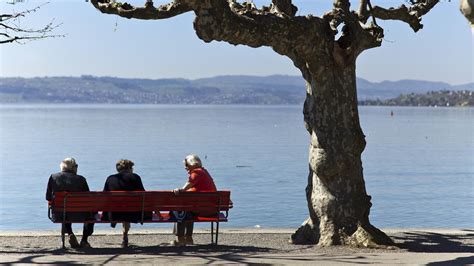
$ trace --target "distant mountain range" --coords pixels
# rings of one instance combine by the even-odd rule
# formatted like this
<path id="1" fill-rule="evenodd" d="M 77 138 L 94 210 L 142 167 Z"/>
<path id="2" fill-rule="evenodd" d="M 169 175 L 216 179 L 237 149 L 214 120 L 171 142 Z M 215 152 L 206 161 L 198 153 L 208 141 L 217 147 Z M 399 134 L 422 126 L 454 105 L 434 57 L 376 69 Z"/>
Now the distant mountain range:
<path id="1" fill-rule="evenodd" d="M 220 76 L 193 80 L 183 79 L 133 79 L 110 77 L 98 77 L 92 76 L 70 77 L 18 78 L 0 78 L 0 103 L 145 103 L 168 104 L 301 104 L 305 97 L 305 83 L 301 76 L 272 75 L 263 77 L 255 76 Z M 434 82 L 418 80 L 409 80 L 374 82 L 359 78 L 357 79 L 359 100 L 384 100 L 397 97 L 402 94 L 415 93 L 419 94 L 431 91 L 450 90 L 463 90 L 474 91 L 474 83 L 454 86 L 443 82 Z"/>

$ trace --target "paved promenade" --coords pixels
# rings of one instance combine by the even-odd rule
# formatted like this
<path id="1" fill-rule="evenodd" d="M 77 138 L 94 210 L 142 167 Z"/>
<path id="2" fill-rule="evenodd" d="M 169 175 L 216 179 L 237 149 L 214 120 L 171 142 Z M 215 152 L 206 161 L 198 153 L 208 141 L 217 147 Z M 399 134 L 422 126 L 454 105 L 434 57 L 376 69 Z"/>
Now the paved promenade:
<path id="1" fill-rule="evenodd" d="M 287 241 L 293 230 L 285 229 L 222 229 L 219 239 L 219 246 L 210 246 L 209 230 L 197 230 L 195 237 L 196 245 L 184 247 L 174 247 L 167 245 L 173 238 L 168 230 L 156 229 L 147 231 L 146 226 L 136 226 L 132 228 L 130 239 L 130 247 L 125 249 L 120 248 L 121 238 L 119 228 L 112 230 L 105 230 L 98 226 L 94 235 L 89 239 L 93 249 L 71 249 L 61 250 L 59 231 L 17 232 L 0 232 L 0 264 L 52 263 L 57 264 L 194 264 L 289 264 L 316 265 L 377 264 L 393 265 L 407 264 L 448 265 L 463 265 L 474 264 L 474 229 L 455 230 L 429 229 L 411 229 L 383 230 L 397 242 L 397 247 L 392 249 L 357 249 L 345 247 L 334 247 L 324 248 L 307 245 L 290 245 Z M 76 231 L 81 226 L 75 225 Z"/>

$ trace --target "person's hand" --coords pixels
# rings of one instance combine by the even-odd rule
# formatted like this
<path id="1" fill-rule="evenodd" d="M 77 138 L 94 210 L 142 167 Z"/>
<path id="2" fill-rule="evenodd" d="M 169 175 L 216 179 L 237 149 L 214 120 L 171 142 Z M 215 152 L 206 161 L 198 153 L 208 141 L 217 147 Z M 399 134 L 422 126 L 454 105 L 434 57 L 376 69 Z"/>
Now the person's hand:
<path id="1" fill-rule="evenodd" d="M 179 188 L 175 188 L 173 191 L 175 195 L 179 195 L 181 191 Z"/>

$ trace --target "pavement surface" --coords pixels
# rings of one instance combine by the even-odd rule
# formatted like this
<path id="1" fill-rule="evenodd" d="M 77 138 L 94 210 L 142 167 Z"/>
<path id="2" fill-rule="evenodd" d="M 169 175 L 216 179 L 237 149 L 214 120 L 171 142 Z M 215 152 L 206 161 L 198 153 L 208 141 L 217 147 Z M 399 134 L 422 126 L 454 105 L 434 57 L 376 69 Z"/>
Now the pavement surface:
<path id="1" fill-rule="evenodd" d="M 383 229 L 396 243 L 396 247 L 384 249 L 354 248 L 341 246 L 331 247 L 320 247 L 313 245 L 292 245 L 287 242 L 294 229 L 221 229 L 218 246 L 210 245 L 210 230 L 199 229 L 195 234 L 195 245 L 183 247 L 173 247 L 168 244 L 173 238 L 169 229 L 149 229 L 139 226 L 133 226 L 129 236 L 130 247 L 124 249 L 120 247 L 121 239 L 121 230 L 119 224 L 115 230 L 103 230 L 97 229 L 89 241 L 93 247 L 89 249 L 62 249 L 59 231 L 42 231 L 0 232 L 0 264 L 7 264 L 93 264 L 243 264 L 316 265 L 343 265 L 354 264 L 397 265 L 474 265 L 474 229 L 445 230 L 441 229 Z M 75 225 L 74 230 L 79 231 L 81 225 Z"/>

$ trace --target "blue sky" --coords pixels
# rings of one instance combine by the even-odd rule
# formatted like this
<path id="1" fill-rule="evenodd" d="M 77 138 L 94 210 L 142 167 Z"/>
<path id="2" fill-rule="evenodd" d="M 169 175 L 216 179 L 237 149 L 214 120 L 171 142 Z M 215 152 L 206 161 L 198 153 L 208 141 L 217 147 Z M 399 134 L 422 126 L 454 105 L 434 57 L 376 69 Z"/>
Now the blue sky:
<path id="1" fill-rule="evenodd" d="M 66 38 L 55 38 L 21 44 L 0 45 L 0 77 L 77 76 L 83 75 L 110 76 L 137 78 L 173 78 L 180 77 L 193 79 L 221 75 L 268 75 L 277 74 L 300 75 L 298 71 L 288 59 L 265 47 L 256 49 L 243 46 L 235 46 L 220 42 L 205 43 L 198 39 L 193 30 L 192 23 L 194 16 L 191 12 L 171 19 L 155 21 L 130 20 L 100 13 L 83 0 L 53 1 L 32 16 L 22 19 L 20 23 L 28 28 L 46 24 L 53 18 L 64 24 L 55 32 L 68 34 Z M 474 81 L 474 38 L 466 21 L 458 11 L 459 3 L 454 0 L 450 2 L 444 1 L 423 18 L 424 29 L 415 34 L 406 24 L 399 22 L 378 22 L 385 27 L 385 41 L 381 47 L 366 51 L 358 58 L 357 69 L 358 76 L 373 81 L 415 79 L 447 82 L 453 84 L 462 84 Z M 299 15 L 313 14 L 320 15 L 330 8 L 332 0 L 295 0 L 294 3 L 300 7 Z M 27 0 L 23 3 L 12 6 L 1 0 L 0 8 L 3 13 L 35 6 L 45 2 L 34 0 Z M 386 0 L 372 0 L 373 4 L 397 6 L 404 1 Z M 255 1 L 257 5 L 267 4 L 269 1 Z M 140 5 L 146 1 L 129 1 Z M 156 6 L 167 1 L 155 1 Z"/>

